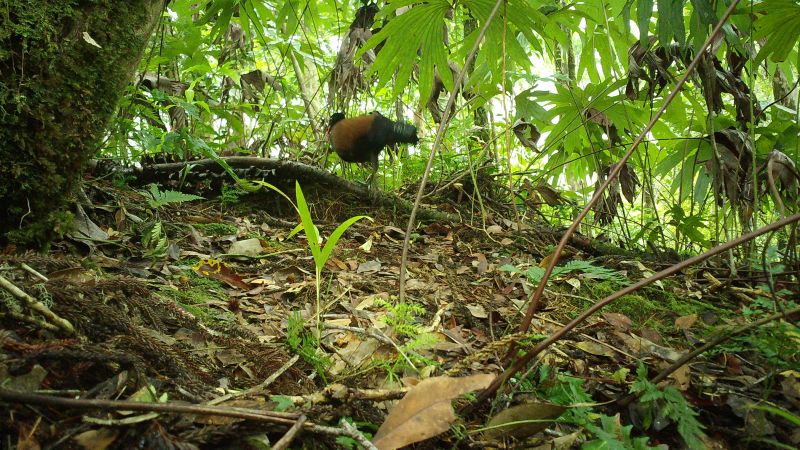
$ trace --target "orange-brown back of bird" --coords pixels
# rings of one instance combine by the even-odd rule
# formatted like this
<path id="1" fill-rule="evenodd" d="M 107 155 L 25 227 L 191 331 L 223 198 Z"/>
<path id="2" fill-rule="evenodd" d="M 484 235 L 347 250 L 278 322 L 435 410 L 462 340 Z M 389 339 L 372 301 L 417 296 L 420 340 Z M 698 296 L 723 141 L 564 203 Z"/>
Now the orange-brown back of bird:
<path id="1" fill-rule="evenodd" d="M 332 147 L 343 161 L 359 163 L 369 163 L 372 167 L 372 177 L 377 169 L 379 153 L 387 146 L 399 143 L 417 144 L 418 140 L 416 127 L 408 123 L 396 122 L 389 119 L 377 112 L 349 118 L 345 118 L 343 113 L 336 113 L 331 116 L 329 124 L 329 136 Z"/>

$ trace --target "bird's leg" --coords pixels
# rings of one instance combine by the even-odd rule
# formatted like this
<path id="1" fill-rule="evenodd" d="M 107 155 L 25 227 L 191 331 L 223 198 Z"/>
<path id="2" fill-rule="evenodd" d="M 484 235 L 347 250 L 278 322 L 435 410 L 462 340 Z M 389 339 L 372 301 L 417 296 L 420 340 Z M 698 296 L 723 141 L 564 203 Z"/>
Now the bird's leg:
<path id="1" fill-rule="evenodd" d="M 379 165 L 378 161 L 379 153 L 374 153 L 371 157 L 370 165 L 372 166 L 372 171 L 368 181 L 369 186 L 372 188 L 376 186 L 376 176 Z"/>

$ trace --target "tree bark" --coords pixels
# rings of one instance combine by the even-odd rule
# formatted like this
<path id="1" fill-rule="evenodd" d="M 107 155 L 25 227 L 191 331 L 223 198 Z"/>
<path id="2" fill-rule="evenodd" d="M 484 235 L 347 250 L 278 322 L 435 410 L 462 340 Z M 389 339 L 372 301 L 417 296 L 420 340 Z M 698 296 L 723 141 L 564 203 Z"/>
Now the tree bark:
<path id="1" fill-rule="evenodd" d="M 131 82 L 138 62 L 165 4 L 164 0 L 64 0 L 60 1 L 12 0 L 5 3 L 0 18 L 0 168 L 0 204 L 6 212 L 0 218 L 0 240 L 26 246 L 44 247 L 55 236 L 68 230 L 72 216 L 67 210 L 67 201 L 78 185 L 85 164 L 94 154 L 125 86 Z"/>

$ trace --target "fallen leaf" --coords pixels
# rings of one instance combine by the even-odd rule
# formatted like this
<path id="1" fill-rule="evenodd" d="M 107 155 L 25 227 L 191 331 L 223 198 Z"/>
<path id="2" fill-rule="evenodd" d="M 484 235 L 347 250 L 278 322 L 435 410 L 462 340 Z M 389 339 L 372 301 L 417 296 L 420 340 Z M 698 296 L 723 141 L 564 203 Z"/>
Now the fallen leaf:
<path id="1" fill-rule="evenodd" d="M 102 428 L 95 430 L 89 430 L 72 437 L 76 442 L 85 449 L 90 450 L 103 450 L 109 447 L 114 442 L 118 435 L 118 431 L 108 428 Z"/>
<path id="2" fill-rule="evenodd" d="M 358 247 L 360 249 L 366 253 L 370 253 L 373 243 L 372 237 L 369 237 L 365 243 Z"/>
<path id="3" fill-rule="evenodd" d="M 245 356 L 235 349 L 223 349 L 216 352 L 216 356 L 219 361 L 224 365 L 229 365 L 240 364 L 245 362 L 248 360 Z"/>
<path id="4" fill-rule="evenodd" d="M 552 421 L 560 416 L 567 408 L 563 406 L 549 403 L 539 402 L 531 402 L 511 407 L 502 411 L 490 420 L 488 426 L 490 428 L 486 433 L 487 438 L 492 439 L 496 439 L 503 436 L 508 435 L 521 439 L 531 436 L 545 429 Z"/>
<path id="5" fill-rule="evenodd" d="M 35 430 L 32 425 L 25 424 L 21 424 L 17 426 L 18 439 L 14 448 L 17 450 L 41 450 L 41 446 L 36 437 Z M 10 438 L 8 438 L 9 442 Z"/>
<path id="6" fill-rule="evenodd" d="M 91 45 L 96 47 L 99 48 L 103 48 L 88 34 L 90 33 L 83 31 L 82 36 L 83 40 Z"/>
<path id="7" fill-rule="evenodd" d="M 553 441 L 553 450 L 565 450 L 573 448 L 573 444 L 577 441 L 578 438 L 582 436 L 584 430 L 579 430 L 564 436 L 556 437 Z"/>
<path id="8" fill-rule="evenodd" d="M 615 328 L 621 331 L 628 331 L 630 328 L 632 323 L 631 319 L 626 316 L 622 314 L 609 312 L 607 313 L 603 313 L 603 316 L 607 322 Z"/>
<path id="9" fill-rule="evenodd" d="M 488 263 L 487 259 L 485 255 L 481 253 L 477 253 L 479 254 L 475 255 L 477 259 L 477 271 L 478 275 L 483 275 L 486 271 L 488 267 Z"/>
<path id="10" fill-rule="evenodd" d="M 576 278 L 569 278 L 565 280 L 567 284 L 568 284 L 573 287 L 574 290 L 576 291 L 580 290 L 581 284 L 580 280 Z"/>
<path id="11" fill-rule="evenodd" d="M 470 305 L 465 305 L 470 312 L 473 317 L 484 319 L 484 318 L 488 318 L 488 314 L 483 306 L 478 304 L 474 304 Z"/>
<path id="12" fill-rule="evenodd" d="M 677 389 L 681 391 L 685 391 L 689 388 L 690 384 L 690 369 L 688 365 L 683 365 L 674 371 L 669 377 L 675 380 Z"/>
<path id="13" fill-rule="evenodd" d="M 249 256 L 252 257 L 265 253 L 260 240 L 256 238 L 252 238 L 233 242 L 229 247 L 228 252 L 229 254 Z"/>
<path id="14" fill-rule="evenodd" d="M 675 320 L 675 325 L 677 329 L 683 330 L 687 330 L 693 326 L 697 322 L 698 318 L 698 314 L 691 314 L 684 316 L 680 317 Z"/>
<path id="15" fill-rule="evenodd" d="M 586 352 L 593 355 L 600 356 L 613 357 L 615 353 L 613 350 L 604 345 L 593 342 L 588 341 L 578 342 L 577 347 Z"/>
<path id="16" fill-rule="evenodd" d="M 357 269 L 357 273 L 363 273 L 368 272 L 372 273 L 376 272 L 380 270 L 382 266 L 380 261 L 376 260 L 367 261 L 359 265 Z"/>
<path id="17" fill-rule="evenodd" d="M 488 234 L 498 234 L 502 232 L 502 230 L 501 226 L 497 225 L 492 225 L 488 227 L 487 228 L 486 230 Z"/>
<path id="18" fill-rule="evenodd" d="M 250 290 L 251 287 L 237 274 L 224 263 L 221 261 L 213 259 L 209 259 L 207 260 L 202 260 L 193 266 L 193 270 L 199 275 L 209 278 L 224 282 L 234 288 L 246 290 Z"/>
<path id="19" fill-rule="evenodd" d="M 398 448 L 436 436 L 449 430 L 456 417 L 451 404 L 452 400 L 466 393 L 486 388 L 496 376 L 490 374 L 480 374 L 462 378 L 442 377 L 430 378 L 422 381 L 405 395 L 390 412 L 386 420 L 374 436 L 373 443 L 380 450 Z"/>

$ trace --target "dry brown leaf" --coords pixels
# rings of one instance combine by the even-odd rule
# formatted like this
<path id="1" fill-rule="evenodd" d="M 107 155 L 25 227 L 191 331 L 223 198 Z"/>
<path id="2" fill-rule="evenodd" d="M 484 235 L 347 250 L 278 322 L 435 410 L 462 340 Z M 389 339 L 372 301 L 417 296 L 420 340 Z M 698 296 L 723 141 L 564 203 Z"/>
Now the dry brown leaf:
<path id="1" fill-rule="evenodd" d="M 685 391 L 689 388 L 690 384 L 690 369 L 688 365 L 683 365 L 674 371 L 669 377 L 675 380 L 677 389 L 681 391 Z"/>
<path id="2" fill-rule="evenodd" d="M 698 314 L 691 314 L 684 316 L 680 317 L 675 320 L 675 325 L 677 329 L 683 330 L 687 330 L 693 326 L 697 322 L 698 318 Z"/>
<path id="3" fill-rule="evenodd" d="M 36 434 L 34 428 L 33 430 L 31 425 L 23 424 L 18 426 L 18 440 L 15 448 L 18 450 L 41 450 L 41 446 L 36 438 Z"/>
<path id="4" fill-rule="evenodd" d="M 242 240 L 236 241 L 231 244 L 228 249 L 229 254 L 243 255 L 253 257 L 266 253 L 260 240 L 256 238 Z"/>
<path id="5" fill-rule="evenodd" d="M 466 393 L 486 388 L 496 376 L 489 374 L 479 374 L 463 378 L 441 377 L 430 378 L 422 381 L 405 395 L 390 412 L 386 420 L 378 430 L 373 440 L 373 444 L 381 450 L 399 448 L 437 435 L 447 431 L 456 418 L 451 405 L 452 400 Z"/>
<path id="6" fill-rule="evenodd" d="M 581 436 L 583 432 L 581 429 L 570 434 L 558 437 L 553 440 L 553 448 L 556 450 L 566 450 L 572 448 L 577 440 Z"/>
<path id="7" fill-rule="evenodd" d="M 533 435 L 545 429 L 552 421 L 560 416 L 567 409 L 564 406 L 541 402 L 532 402 L 514 406 L 502 411 L 490 420 L 488 426 L 497 428 L 490 428 L 486 433 L 487 438 L 492 439 L 496 439 L 502 436 L 507 435 L 522 439 Z"/>
<path id="8" fill-rule="evenodd" d="M 479 253 L 475 255 L 477 259 L 476 263 L 477 271 L 478 275 L 483 275 L 486 271 L 489 265 L 486 257 L 483 253 Z"/>
<path id="9" fill-rule="evenodd" d="M 598 356 L 614 357 L 615 353 L 613 350 L 604 345 L 597 343 L 589 341 L 583 341 L 578 343 L 577 342 L 577 347 L 587 353 Z"/>
<path id="10" fill-rule="evenodd" d="M 483 319 L 488 318 L 488 314 L 483 306 L 479 304 L 470 304 L 465 306 L 470 312 L 472 316 L 478 318 Z"/>
<path id="11" fill-rule="evenodd" d="M 628 331 L 630 328 L 632 323 L 631 319 L 626 316 L 622 314 L 609 312 L 607 313 L 603 313 L 603 316 L 608 323 L 618 330 L 623 331 Z"/>
<path id="12" fill-rule="evenodd" d="M 118 431 L 108 428 L 102 428 L 95 430 L 88 430 L 73 437 L 76 443 L 85 449 L 90 450 L 104 450 L 110 446 L 114 442 L 118 435 Z"/>
<path id="13" fill-rule="evenodd" d="M 381 269 L 382 265 L 380 261 L 376 259 L 376 260 L 367 261 L 359 265 L 357 269 L 357 273 L 361 274 L 362 273 L 373 273 L 377 272 Z"/>
<path id="14" fill-rule="evenodd" d="M 337 258 L 333 257 L 331 258 L 330 258 L 329 262 L 334 264 L 339 270 L 348 270 L 349 268 L 344 262 Z"/>
<path id="15" fill-rule="evenodd" d="M 245 290 L 249 290 L 250 286 L 236 273 L 222 261 L 214 259 L 200 260 L 193 268 L 194 272 L 202 276 L 224 282 L 231 287 Z"/>
<path id="16" fill-rule="evenodd" d="M 502 227 L 498 225 L 492 225 L 486 228 L 486 232 L 491 235 L 492 234 L 498 234 L 502 233 Z"/>

